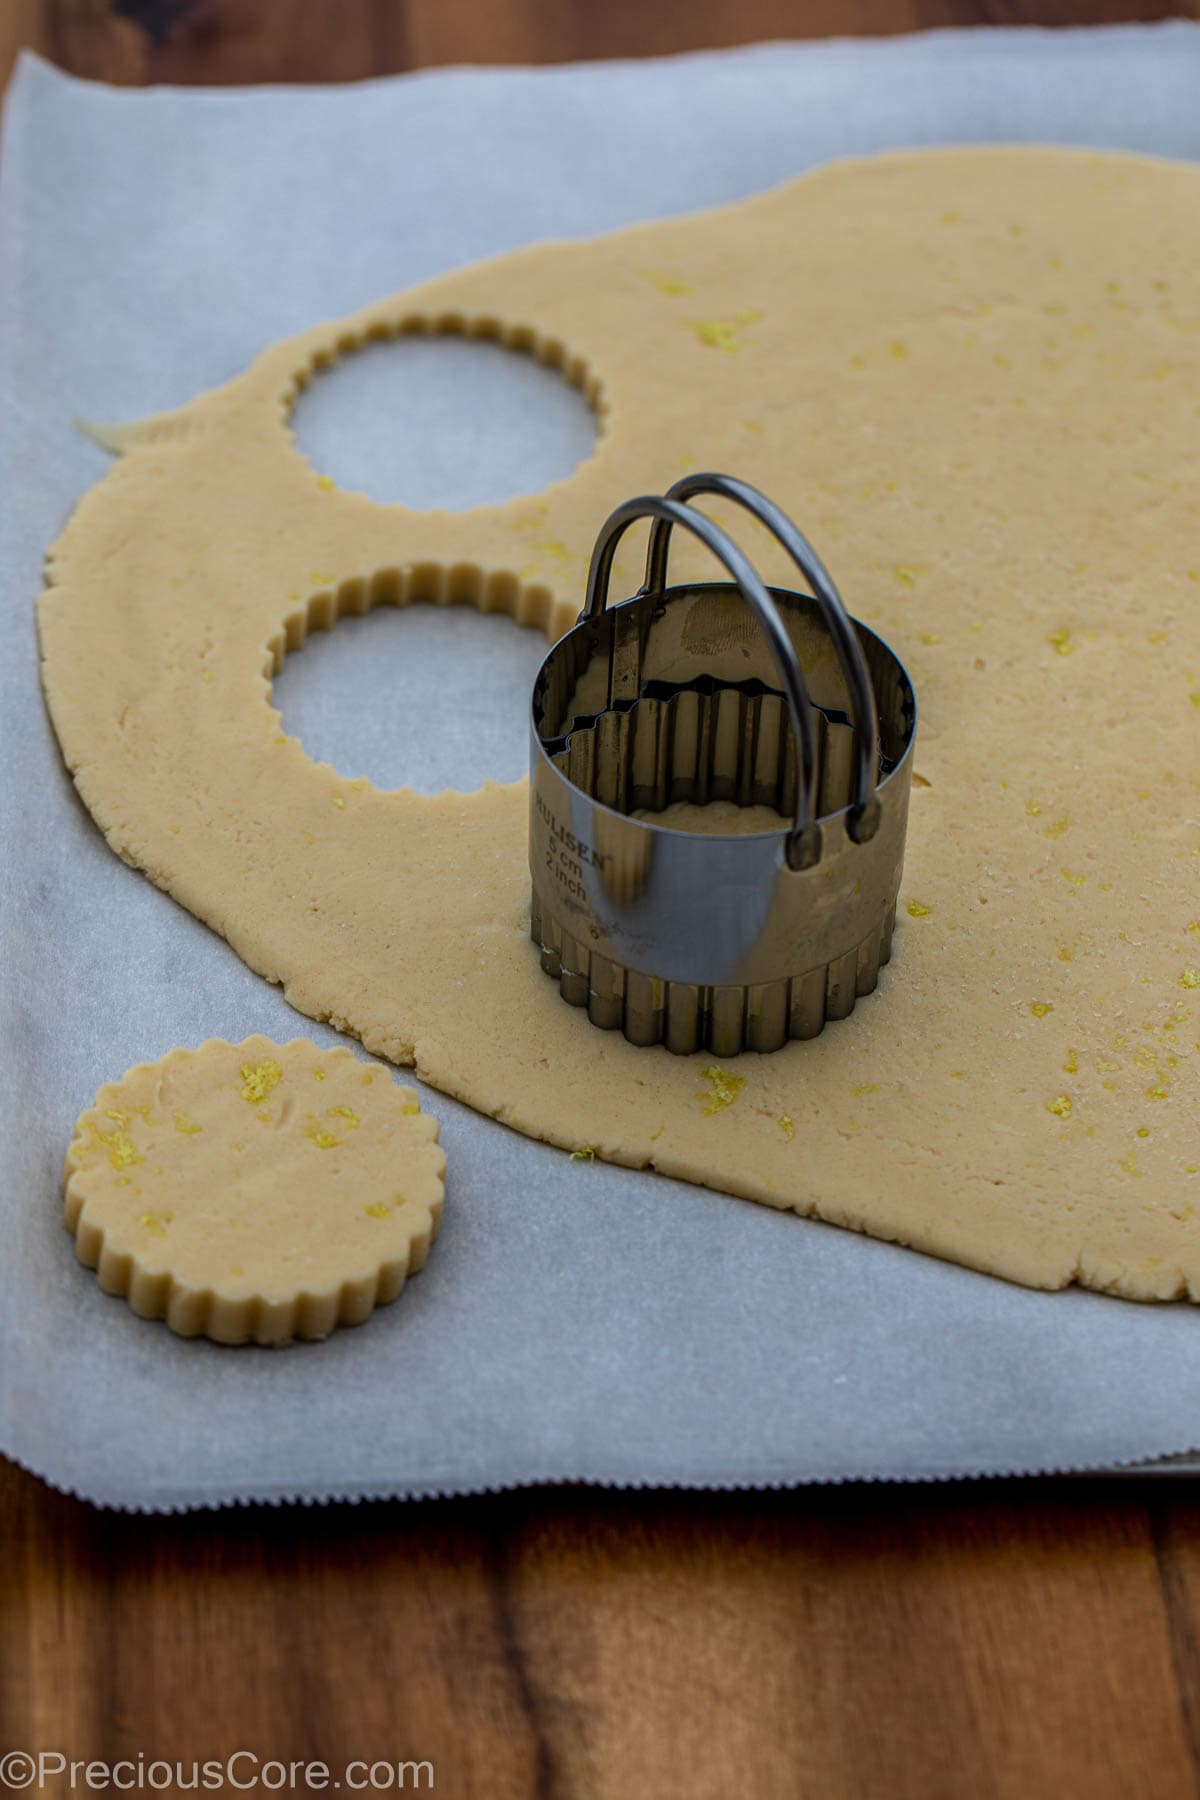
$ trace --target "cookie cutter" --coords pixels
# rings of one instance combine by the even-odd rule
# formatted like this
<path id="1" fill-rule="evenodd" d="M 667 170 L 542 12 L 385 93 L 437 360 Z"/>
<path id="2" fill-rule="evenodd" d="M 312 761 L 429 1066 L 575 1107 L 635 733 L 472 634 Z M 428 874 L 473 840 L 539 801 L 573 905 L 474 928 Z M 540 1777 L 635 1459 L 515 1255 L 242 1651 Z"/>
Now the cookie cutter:
<path id="1" fill-rule="evenodd" d="M 904 854 L 917 704 L 906 669 L 882 638 L 849 616 L 817 553 L 787 516 L 758 490 L 730 476 L 696 472 L 658 496 L 635 497 L 617 508 L 599 530 L 579 621 L 549 650 L 534 683 L 531 720 L 531 935 L 564 999 L 639 1046 L 662 1043 L 676 1053 L 771 1051 L 849 1015 L 890 955 Z M 813 592 L 768 587 L 730 536 L 688 501 L 714 495 L 745 508 L 785 549 Z M 763 832 L 720 835 L 679 829 L 661 814 L 675 802 L 770 806 L 793 823 Z M 674 527 L 683 527 L 715 554 L 731 580 L 667 586 L 668 549 Z M 628 527 L 651 520 L 644 585 L 624 603 L 607 606 L 613 556 Z"/>

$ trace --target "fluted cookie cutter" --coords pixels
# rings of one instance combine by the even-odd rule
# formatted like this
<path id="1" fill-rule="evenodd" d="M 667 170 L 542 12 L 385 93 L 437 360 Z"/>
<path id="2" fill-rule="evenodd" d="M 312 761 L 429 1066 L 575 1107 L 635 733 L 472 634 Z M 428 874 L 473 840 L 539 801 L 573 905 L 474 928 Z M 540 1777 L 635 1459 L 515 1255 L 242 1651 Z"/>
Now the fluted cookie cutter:
<path id="1" fill-rule="evenodd" d="M 848 615 L 822 561 L 790 519 L 758 490 L 730 476 L 693 473 L 664 495 L 633 498 L 615 510 L 598 533 L 580 619 L 549 652 L 534 682 L 531 725 L 531 934 L 564 999 L 639 1046 L 662 1043 L 675 1053 L 771 1051 L 849 1015 L 890 955 L 905 843 L 917 711 L 911 680 L 886 642 Z M 813 591 L 809 594 L 766 586 L 743 551 L 689 499 L 717 495 L 743 506 L 783 546 Z M 773 807 L 792 825 L 754 834 L 723 835 L 677 829 L 659 815 L 673 803 L 716 801 Z M 692 533 L 720 559 L 731 581 L 667 586 L 668 543 L 676 525 Z M 626 529 L 642 518 L 652 520 L 644 585 L 630 600 L 607 606 L 613 556 Z"/>

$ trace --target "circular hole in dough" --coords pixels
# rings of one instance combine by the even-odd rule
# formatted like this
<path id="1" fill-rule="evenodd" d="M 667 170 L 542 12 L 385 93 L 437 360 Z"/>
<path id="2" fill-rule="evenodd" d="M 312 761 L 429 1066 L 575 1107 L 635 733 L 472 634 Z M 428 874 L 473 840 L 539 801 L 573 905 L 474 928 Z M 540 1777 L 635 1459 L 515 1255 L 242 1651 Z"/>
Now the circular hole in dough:
<path id="1" fill-rule="evenodd" d="M 176 1333 L 229 1343 L 277 1344 L 325 1337 L 338 1325 L 357 1324 L 400 1293 L 407 1276 L 422 1268 L 440 1222 L 445 1161 L 435 1120 L 421 1113 L 416 1092 L 395 1083 L 389 1071 L 363 1062 L 346 1048 L 321 1049 L 306 1039 L 281 1045 L 256 1036 L 237 1045 L 215 1040 L 137 1067 L 103 1089 L 77 1122 L 64 1170 L 64 1217 L 82 1263 L 96 1269 L 102 1289 L 124 1298 L 141 1317 L 164 1318 Z"/>
<path id="2" fill-rule="evenodd" d="M 562 347 L 535 342 L 526 350 L 460 335 L 407 332 L 390 342 L 375 342 L 342 357 L 327 371 L 318 373 L 296 401 L 291 422 L 297 445 L 317 469 L 342 487 L 383 503 L 401 503 L 414 510 L 448 509 L 455 512 L 535 493 L 566 477 L 593 453 L 597 436 L 596 417 L 579 384 L 589 385 L 582 366 L 563 356 Z"/>
<path id="3" fill-rule="evenodd" d="M 273 684 L 273 702 L 281 713 L 284 731 L 299 737 L 307 754 L 350 778 L 365 776 L 382 789 L 405 787 L 429 796 L 450 788 L 474 792 L 487 780 L 510 783 L 528 774 L 530 696 L 534 678 L 547 649 L 542 630 L 518 626 L 509 616 L 480 614 L 470 603 L 449 608 L 416 603 L 405 607 L 382 606 L 362 617 L 344 616 L 331 631 L 314 633 L 301 651 L 291 653 Z"/>

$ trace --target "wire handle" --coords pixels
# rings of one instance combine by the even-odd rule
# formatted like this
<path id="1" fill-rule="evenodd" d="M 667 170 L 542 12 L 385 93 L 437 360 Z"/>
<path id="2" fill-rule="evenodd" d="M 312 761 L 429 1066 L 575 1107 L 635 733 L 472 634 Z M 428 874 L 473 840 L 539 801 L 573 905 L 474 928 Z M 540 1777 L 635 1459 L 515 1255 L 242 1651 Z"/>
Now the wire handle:
<path id="1" fill-rule="evenodd" d="M 794 869 L 808 869 L 821 860 L 822 838 L 817 816 L 817 743 L 812 704 L 796 653 L 776 604 L 748 558 L 725 532 L 705 515 L 673 497 L 641 496 L 619 505 L 600 529 L 591 560 L 585 604 L 579 622 L 599 620 L 606 608 L 613 561 L 617 547 L 630 525 L 646 517 L 655 520 L 654 533 L 661 538 L 660 556 L 664 572 L 670 530 L 679 525 L 693 534 L 718 558 L 757 615 L 779 669 L 797 746 L 799 769 L 796 818 L 786 844 L 787 862 Z M 645 592 L 649 592 L 650 560 L 648 556 Z"/>
<path id="2" fill-rule="evenodd" d="M 723 497 L 743 507 L 775 537 L 810 585 L 831 638 L 850 696 L 850 713 L 855 735 L 856 797 L 848 818 L 849 835 L 859 844 L 874 838 L 882 815 L 876 794 L 879 766 L 879 722 L 873 684 L 858 635 L 832 579 L 816 551 L 787 514 L 758 489 L 737 478 L 713 472 L 685 474 L 668 491 L 666 499 L 685 501 L 702 494 Z M 665 587 L 671 522 L 658 518 L 652 527 L 647 559 L 645 588 L 652 593 Z"/>

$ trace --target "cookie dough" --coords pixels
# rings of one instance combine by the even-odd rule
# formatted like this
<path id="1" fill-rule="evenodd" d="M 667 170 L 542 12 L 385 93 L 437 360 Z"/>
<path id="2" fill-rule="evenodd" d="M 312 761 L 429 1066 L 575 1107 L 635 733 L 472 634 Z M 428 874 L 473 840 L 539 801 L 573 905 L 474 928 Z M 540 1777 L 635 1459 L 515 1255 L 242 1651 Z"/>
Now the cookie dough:
<path id="1" fill-rule="evenodd" d="M 527 251 L 460 271 L 269 348 L 240 376 L 173 413 L 109 434 L 122 454 L 53 547 L 39 618 L 47 700 L 70 773 L 112 847 L 215 929 L 298 1007 L 528 1135 L 869 1232 L 1040 1287 L 1071 1283 L 1147 1300 L 1200 1293 L 1200 509 L 1194 479 L 1200 419 L 1200 170 L 1135 157 L 988 149 L 899 155 L 841 164 L 724 211 Z M 776 497 L 820 546 L 852 610 L 884 634 L 914 675 L 922 716 L 897 945 L 877 991 L 819 1039 L 727 1068 L 631 1046 L 563 1004 L 527 939 L 526 784 L 426 797 L 343 779 L 286 734 L 271 701 L 271 675 L 312 630 L 377 604 L 461 600 L 560 632 L 577 614 L 594 533 L 615 503 L 699 466 L 735 471 Z M 379 504 L 338 488 L 301 457 L 287 427 L 295 394 L 341 353 L 404 332 L 467 333 L 531 352 L 586 390 L 601 425 L 595 456 L 541 496 L 456 515 Z M 779 581 L 791 574 L 739 516 L 712 506 Z M 613 580 L 614 597 L 637 586 L 641 547 L 630 543 Z M 710 571 L 683 542 L 672 560 L 684 577 Z"/>
<path id="2" fill-rule="evenodd" d="M 444 1161 L 435 1120 L 420 1112 L 417 1095 L 345 1049 L 322 1050 L 306 1039 L 279 1045 L 262 1036 L 234 1045 L 215 1040 L 133 1068 L 119 1082 L 103 1087 L 75 1128 L 64 1171 L 65 1223 L 74 1236 L 80 1261 L 96 1270 L 104 1291 L 121 1296 L 144 1318 L 163 1318 L 181 1336 L 205 1335 L 223 1343 L 275 1344 L 326 1337 L 337 1325 L 356 1324 L 399 1294 L 408 1275 L 422 1268 L 441 1220 Z"/>

